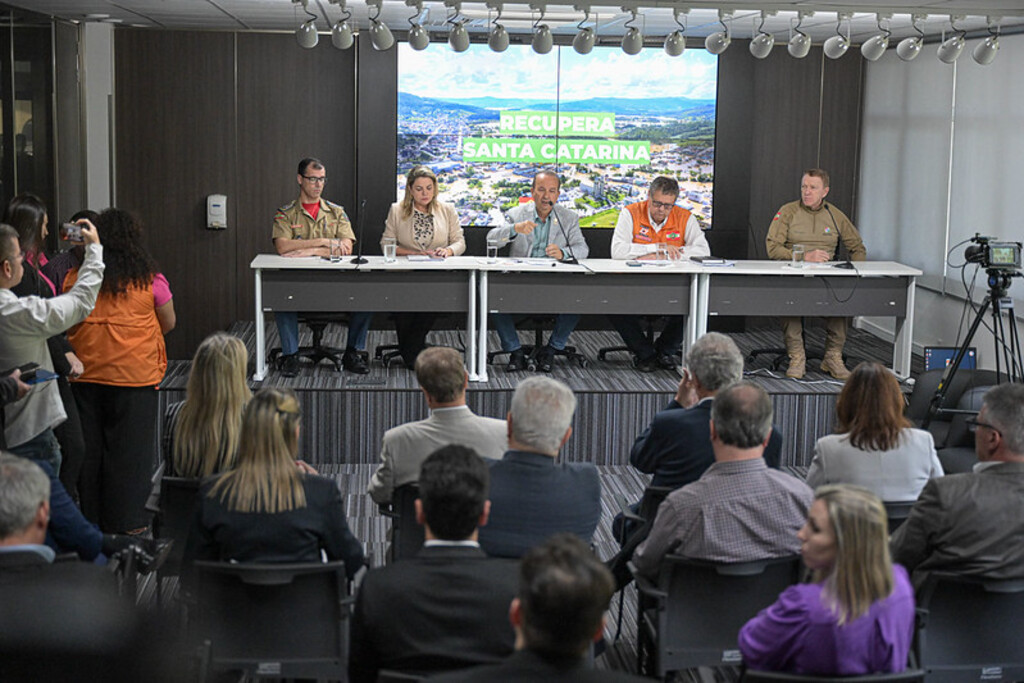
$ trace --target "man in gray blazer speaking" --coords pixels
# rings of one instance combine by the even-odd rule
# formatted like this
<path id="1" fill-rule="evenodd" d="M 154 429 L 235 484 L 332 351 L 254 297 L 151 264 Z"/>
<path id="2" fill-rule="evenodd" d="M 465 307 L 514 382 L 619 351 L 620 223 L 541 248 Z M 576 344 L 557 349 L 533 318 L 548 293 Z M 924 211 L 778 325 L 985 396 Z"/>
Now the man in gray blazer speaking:
<path id="1" fill-rule="evenodd" d="M 457 444 L 471 448 L 484 459 L 500 459 L 507 447 L 507 425 L 505 420 L 476 416 L 465 403 L 468 378 L 461 355 L 455 349 L 447 347 L 430 347 L 420 353 L 413 367 L 431 413 L 426 419 L 397 426 L 386 431 L 383 437 L 380 465 L 370 480 L 368 492 L 376 503 L 391 503 L 394 489 L 405 484 L 418 482 L 421 465 L 428 455 L 443 446 Z"/>
<path id="2" fill-rule="evenodd" d="M 590 253 L 580 228 L 577 214 L 569 208 L 556 206 L 560 192 L 560 179 L 554 171 L 542 170 L 535 175 L 532 186 L 532 201 L 516 206 L 507 212 L 508 224 L 493 228 L 487 235 L 488 242 L 511 243 L 510 256 L 521 258 L 549 258 L 559 260 L 572 260 L 586 258 Z M 554 351 L 565 349 L 569 336 L 579 321 L 579 314 L 557 314 L 555 324 L 546 346 L 536 351 L 535 359 L 538 369 L 550 373 Z M 502 350 L 510 353 L 507 371 L 518 371 L 526 368 L 527 360 L 516 332 L 514 319 L 511 315 L 495 313 L 490 317 L 501 342 Z"/>

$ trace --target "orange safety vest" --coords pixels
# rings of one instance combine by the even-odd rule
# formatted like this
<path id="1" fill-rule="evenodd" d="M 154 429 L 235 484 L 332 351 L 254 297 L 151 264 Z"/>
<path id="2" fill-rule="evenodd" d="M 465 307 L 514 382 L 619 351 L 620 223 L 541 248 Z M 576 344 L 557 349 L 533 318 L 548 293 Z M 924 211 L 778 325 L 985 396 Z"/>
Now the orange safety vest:
<path id="1" fill-rule="evenodd" d="M 83 322 L 69 331 L 68 338 L 84 366 L 84 374 L 76 380 L 106 385 L 132 387 L 157 385 L 163 378 L 167 365 L 166 347 L 155 309 L 153 290 L 151 282 L 148 287 L 129 286 L 126 291 L 116 296 L 106 292 L 100 292 L 93 310 Z M 77 268 L 70 271 L 64 280 L 65 292 L 76 282 L 78 272 Z"/>
<path id="2" fill-rule="evenodd" d="M 626 206 L 631 215 L 633 224 L 633 243 L 646 244 L 666 243 L 679 247 L 685 246 L 685 229 L 691 214 L 689 210 L 676 206 L 672 208 L 666 221 L 660 230 L 656 230 L 651 223 L 648 212 L 648 200 Z"/>

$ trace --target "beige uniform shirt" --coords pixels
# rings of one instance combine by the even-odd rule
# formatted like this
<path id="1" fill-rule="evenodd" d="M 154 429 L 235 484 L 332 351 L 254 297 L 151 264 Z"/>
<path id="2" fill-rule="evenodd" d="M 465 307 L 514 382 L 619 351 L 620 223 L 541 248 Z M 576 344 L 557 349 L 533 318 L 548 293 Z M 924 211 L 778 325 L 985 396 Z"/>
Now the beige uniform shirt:
<path id="1" fill-rule="evenodd" d="M 790 260 L 792 256 L 792 247 L 795 243 L 804 245 L 807 252 L 817 249 L 827 251 L 830 260 L 834 259 L 838 241 L 841 237 L 849 252 L 851 261 L 866 261 L 866 250 L 858 231 L 845 214 L 831 204 L 825 204 L 817 210 L 812 210 L 805 207 L 800 200 L 784 204 L 775 216 L 769 229 L 766 240 L 768 257 L 774 260 Z"/>
<path id="2" fill-rule="evenodd" d="M 334 239 L 356 239 L 349 220 L 343 208 L 321 198 L 317 217 L 315 220 L 303 207 L 298 198 L 285 206 L 279 208 L 275 215 L 272 238 L 301 239 L 327 238 Z"/>

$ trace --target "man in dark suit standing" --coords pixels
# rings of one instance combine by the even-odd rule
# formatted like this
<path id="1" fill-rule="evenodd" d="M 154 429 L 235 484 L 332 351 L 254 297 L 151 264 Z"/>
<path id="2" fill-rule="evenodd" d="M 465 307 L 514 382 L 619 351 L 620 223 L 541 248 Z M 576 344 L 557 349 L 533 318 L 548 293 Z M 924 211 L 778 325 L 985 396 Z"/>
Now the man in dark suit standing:
<path id="1" fill-rule="evenodd" d="M 419 476 L 420 498 L 415 501 L 417 521 L 424 526 L 426 542 L 417 557 L 367 572 L 357 596 L 351 630 L 350 679 L 355 683 L 376 681 L 380 669 L 417 673 L 449 670 L 499 661 L 513 651 L 514 633 L 507 620 L 508 606 L 516 591 L 517 565 L 511 561 L 487 558 L 477 542 L 478 528 L 487 523 L 490 504 L 487 499 L 489 478 L 487 464 L 469 448 L 451 444 L 431 454 L 423 463 Z"/>
<path id="2" fill-rule="evenodd" d="M 915 585 L 920 587 L 929 571 L 942 571 L 991 579 L 1024 579 L 1024 384 L 1002 384 L 985 393 L 980 413 L 968 422 L 975 431 L 975 447 L 979 462 L 973 472 L 950 475 L 929 480 L 906 520 L 891 538 L 892 559 L 912 572 Z"/>
<path id="3" fill-rule="evenodd" d="M 589 544 L 600 517 L 600 479 L 593 463 L 555 463 L 559 451 L 572 434 L 571 423 L 576 404 L 572 391 L 563 383 L 547 377 L 532 377 L 520 383 L 515 390 L 507 418 L 509 450 L 501 460 L 490 462 L 491 490 L 491 513 L 489 523 L 480 533 L 481 547 L 491 556 L 519 558 L 530 548 L 558 532 L 572 532 Z"/>
<path id="4" fill-rule="evenodd" d="M 527 552 L 520 565 L 519 591 L 509 610 L 509 618 L 516 632 L 516 653 L 500 665 L 482 667 L 437 678 L 445 683 L 535 682 L 613 683 L 646 680 L 621 672 L 585 668 L 585 656 L 591 644 L 602 636 L 605 624 L 605 614 L 614 591 L 614 583 L 608 571 L 583 542 L 571 534 L 559 534 Z"/>

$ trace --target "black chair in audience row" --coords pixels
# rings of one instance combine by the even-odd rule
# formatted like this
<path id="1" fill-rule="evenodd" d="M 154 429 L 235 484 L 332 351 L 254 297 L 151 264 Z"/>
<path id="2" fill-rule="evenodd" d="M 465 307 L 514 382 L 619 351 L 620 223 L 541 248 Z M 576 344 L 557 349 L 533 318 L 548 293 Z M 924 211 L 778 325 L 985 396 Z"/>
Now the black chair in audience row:
<path id="1" fill-rule="evenodd" d="M 411 483 L 397 487 L 393 492 L 391 504 L 380 504 L 380 512 L 385 516 L 391 518 L 390 545 L 388 551 L 388 561 L 393 562 L 415 556 L 424 543 L 425 536 L 423 527 L 417 522 L 415 512 L 415 501 L 419 496 L 419 488 L 417 483 Z"/>

